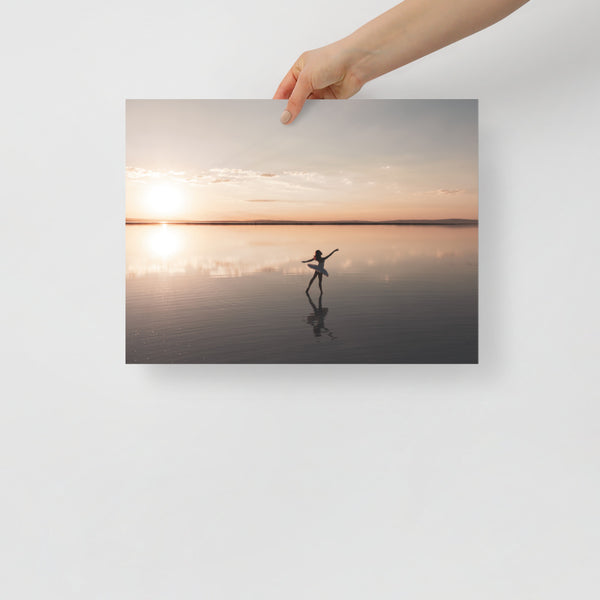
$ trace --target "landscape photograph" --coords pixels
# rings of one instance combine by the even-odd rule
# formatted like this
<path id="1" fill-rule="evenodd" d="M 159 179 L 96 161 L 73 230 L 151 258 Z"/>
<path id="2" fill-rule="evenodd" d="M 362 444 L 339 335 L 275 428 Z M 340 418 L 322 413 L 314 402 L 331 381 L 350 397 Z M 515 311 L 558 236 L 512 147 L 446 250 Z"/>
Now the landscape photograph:
<path id="1" fill-rule="evenodd" d="M 314 100 L 307 103 L 301 118 L 288 127 L 280 124 L 281 100 L 128 100 L 126 107 L 126 363 L 478 363 L 478 187 L 477 104 L 476 100 Z"/>

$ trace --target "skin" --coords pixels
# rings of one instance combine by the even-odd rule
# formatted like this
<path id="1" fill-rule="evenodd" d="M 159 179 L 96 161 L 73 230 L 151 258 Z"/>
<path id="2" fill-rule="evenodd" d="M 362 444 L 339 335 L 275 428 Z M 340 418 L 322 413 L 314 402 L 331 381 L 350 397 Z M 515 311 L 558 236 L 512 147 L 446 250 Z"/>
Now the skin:
<path id="1" fill-rule="evenodd" d="M 409 63 L 485 28 L 502 19 L 523 5 L 528 0 L 403 0 L 405 1 L 369 22 L 347 37 L 332 44 L 303 53 L 285 76 L 274 95 L 274 99 L 288 99 L 287 106 L 281 116 L 281 123 L 290 124 L 295 120 L 308 98 L 325 99 L 349 98 L 358 92 L 366 82 Z"/>
<path id="2" fill-rule="evenodd" d="M 315 260 L 317 261 L 319 266 L 323 268 L 325 260 L 331 256 L 340 249 L 336 249 L 326 256 L 318 258 L 314 257 L 310 259 L 300 262 L 307 263 L 311 262 Z M 315 279 L 318 277 L 318 282 L 319 288 L 322 294 L 322 280 L 323 274 L 316 271 L 315 272 L 309 283 L 309 284 L 305 291 L 308 293 L 311 286 Z"/>

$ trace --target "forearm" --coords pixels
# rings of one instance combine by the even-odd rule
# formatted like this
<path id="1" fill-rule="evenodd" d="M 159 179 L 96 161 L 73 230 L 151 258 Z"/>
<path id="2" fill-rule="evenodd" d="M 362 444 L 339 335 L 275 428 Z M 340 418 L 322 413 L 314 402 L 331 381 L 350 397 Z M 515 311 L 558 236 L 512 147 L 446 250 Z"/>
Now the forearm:
<path id="1" fill-rule="evenodd" d="M 527 2 L 527 0 L 406 0 L 365 25 L 352 34 L 336 43 L 348 62 L 348 70 L 361 84 L 413 61 L 489 26 L 505 17 Z"/>

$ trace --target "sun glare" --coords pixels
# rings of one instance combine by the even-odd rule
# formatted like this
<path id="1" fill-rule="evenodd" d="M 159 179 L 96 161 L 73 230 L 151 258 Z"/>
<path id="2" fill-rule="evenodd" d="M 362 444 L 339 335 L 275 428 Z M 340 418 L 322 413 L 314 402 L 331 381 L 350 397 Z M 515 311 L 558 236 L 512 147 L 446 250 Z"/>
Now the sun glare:
<path id="1" fill-rule="evenodd" d="M 162 259 L 167 259 L 171 257 L 180 249 L 181 241 L 172 226 L 163 224 L 154 230 L 148 240 L 151 251 L 156 256 Z"/>
<path id="2" fill-rule="evenodd" d="M 176 218 L 180 215 L 180 211 L 183 206 L 183 195 L 181 190 L 177 187 L 171 184 L 164 183 L 150 186 L 146 193 L 145 200 L 148 212 L 154 217 L 159 218 Z"/>

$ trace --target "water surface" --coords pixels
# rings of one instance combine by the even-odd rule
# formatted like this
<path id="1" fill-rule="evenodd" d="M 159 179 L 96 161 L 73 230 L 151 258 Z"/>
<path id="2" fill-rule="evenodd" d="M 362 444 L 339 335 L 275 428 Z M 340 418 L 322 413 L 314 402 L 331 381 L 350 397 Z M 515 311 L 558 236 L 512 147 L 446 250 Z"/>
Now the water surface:
<path id="1" fill-rule="evenodd" d="M 263 225 L 127 225 L 126 328 L 126 360 L 131 363 L 477 363 L 477 226 Z M 316 248 L 327 254 L 336 247 L 341 250 L 325 262 L 330 277 L 324 279 L 322 297 L 315 282 L 308 297 L 304 291 L 313 273 L 302 261 L 311 258 Z"/>

